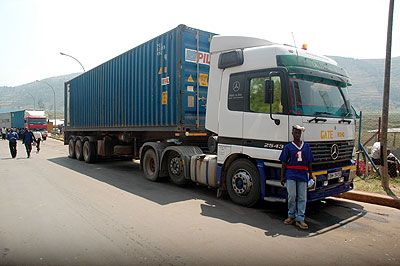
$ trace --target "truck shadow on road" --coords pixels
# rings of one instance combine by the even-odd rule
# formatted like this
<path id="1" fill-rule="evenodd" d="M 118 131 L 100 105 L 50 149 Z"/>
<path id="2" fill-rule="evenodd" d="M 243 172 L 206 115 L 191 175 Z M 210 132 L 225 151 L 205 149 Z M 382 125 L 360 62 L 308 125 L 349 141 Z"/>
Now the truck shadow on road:
<path id="1" fill-rule="evenodd" d="M 254 208 L 248 208 L 236 205 L 225 195 L 221 198 L 216 198 L 216 189 L 209 188 L 202 186 L 191 184 L 186 187 L 179 187 L 166 180 L 159 182 L 152 182 L 145 179 L 137 163 L 119 160 L 109 161 L 102 161 L 95 164 L 88 164 L 64 157 L 49 159 L 49 161 L 92 178 L 146 199 L 161 205 L 167 205 L 172 203 L 193 200 L 198 200 L 201 208 L 201 215 L 225 221 L 234 224 L 245 224 L 265 231 L 265 236 L 270 237 L 288 236 L 293 237 L 311 237 L 319 235 L 344 227 L 362 229 L 352 223 L 366 215 L 366 211 L 358 203 L 331 198 L 321 201 L 314 202 L 307 204 L 306 219 L 309 226 L 308 231 L 301 230 L 293 225 L 284 225 L 283 221 L 287 216 L 287 205 L 282 203 L 261 202 Z"/>

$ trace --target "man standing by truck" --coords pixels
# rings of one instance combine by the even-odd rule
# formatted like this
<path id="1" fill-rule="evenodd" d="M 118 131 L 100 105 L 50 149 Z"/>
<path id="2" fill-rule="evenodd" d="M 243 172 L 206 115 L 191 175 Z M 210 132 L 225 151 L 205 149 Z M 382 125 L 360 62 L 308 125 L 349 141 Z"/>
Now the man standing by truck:
<path id="1" fill-rule="evenodd" d="M 305 222 L 305 213 L 307 198 L 308 173 L 311 179 L 312 177 L 312 170 L 311 163 L 314 159 L 311 149 L 308 143 L 301 141 L 301 135 L 305 128 L 298 125 L 292 127 L 293 142 L 285 145 L 279 159 L 282 163 L 281 180 L 282 187 L 286 183 L 288 198 L 288 218 L 283 222 L 288 225 L 295 223 L 300 228 L 305 230 L 309 227 Z"/>

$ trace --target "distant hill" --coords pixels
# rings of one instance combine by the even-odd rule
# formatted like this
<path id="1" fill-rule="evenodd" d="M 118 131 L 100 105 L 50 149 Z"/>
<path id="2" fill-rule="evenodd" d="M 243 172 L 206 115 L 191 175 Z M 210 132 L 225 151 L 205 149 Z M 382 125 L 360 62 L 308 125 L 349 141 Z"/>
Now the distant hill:
<path id="1" fill-rule="evenodd" d="M 36 110 L 45 110 L 51 118 L 54 112 L 54 94 L 52 89 L 47 85 L 41 82 L 32 81 L 33 82 L 18 86 L 12 87 L 0 87 L 0 109 L 19 110 L 24 109 L 33 110 L 35 102 Z M 64 110 L 64 82 L 65 82 L 81 74 L 82 73 L 76 73 L 72 74 L 54 77 L 41 80 L 51 85 L 54 89 L 56 100 L 56 110 L 57 114 L 63 114 Z"/>
<path id="2" fill-rule="evenodd" d="M 352 82 L 352 86 L 349 89 L 352 104 L 357 110 L 374 111 L 381 110 L 382 106 L 382 101 L 384 82 L 384 71 L 385 59 L 358 59 L 333 56 L 328 56 L 335 60 L 339 65 L 347 70 L 350 76 Z M 390 99 L 390 111 L 400 111 L 400 57 L 396 57 L 391 59 L 391 76 Z"/>
<path id="3" fill-rule="evenodd" d="M 356 110 L 371 111 L 380 111 L 382 104 L 382 98 L 384 82 L 384 59 L 370 59 L 366 60 L 333 56 L 328 56 L 338 62 L 338 64 L 347 70 L 351 78 L 352 84 L 349 90 L 352 103 Z M 33 100 L 32 96 L 35 97 L 36 110 L 45 110 L 52 119 L 54 107 L 53 106 L 54 99 L 53 92 L 50 87 L 43 83 L 39 82 L 32 82 L 30 83 L 14 87 L 0 87 L 0 109 L 9 109 L 13 110 L 26 109 L 33 109 Z M 392 58 L 391 81 L 390 106 L 390 111 L 400 111 L 400 57 Z M 56 107 L 58 116 L 64 113 L 64 83 L 82 73 L 75 73 L 67 75 L 48 78 L 43 80 L 48 83 L 54 88 L 56 95 Z"/>

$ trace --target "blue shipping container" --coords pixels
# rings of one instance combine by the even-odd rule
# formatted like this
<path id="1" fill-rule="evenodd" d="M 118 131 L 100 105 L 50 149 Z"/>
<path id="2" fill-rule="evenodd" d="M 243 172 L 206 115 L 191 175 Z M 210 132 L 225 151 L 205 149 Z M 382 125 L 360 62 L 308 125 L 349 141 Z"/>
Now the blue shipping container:
<path id="1" fill-rule="evenodd" d="M 22 111 L 17 111 L 11 112 L 11 127 L 14 128 L 20 128 L 20 129 L 24 128 L 25 119 L 24 121 L 25 110 L 20 110 Z"/>
<path id="2" fill-rule="evenodd" d="M 151 40 L 65 83 L 65 112 L 66 130 L 162 130 L 180 131 L 189 130 L 204 130 L 205 118 L 205 108 L 207 93 L 210 58 L 209 50 L 211 38 L 215 34 L 187 27 L 183 24 L 178 27 Z"/>

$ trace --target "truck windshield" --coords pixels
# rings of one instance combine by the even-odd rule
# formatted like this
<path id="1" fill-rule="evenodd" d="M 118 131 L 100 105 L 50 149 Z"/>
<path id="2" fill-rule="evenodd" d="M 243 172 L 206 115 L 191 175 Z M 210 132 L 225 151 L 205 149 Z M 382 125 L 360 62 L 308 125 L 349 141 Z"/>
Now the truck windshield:
<path id="1" fill-rule="evenodd" d="M 295 113 L 300 115 L 319 116 L 344 117 L 352 117 L 353 115 L 350 108 L 350 104 L 348 98 L 348 92 L 347 87 L 342 87 L 309 81 L 301 79 L 291 78 L 290 83 L 291 90 L 289 95 L 294 114 Z"/>
<path id="2" fill-rule="evenodd" d="M 32 124 L 45 125 L 47 123 L 47 119 L 45 118 L 28 118 L 28 124 Z"/>

